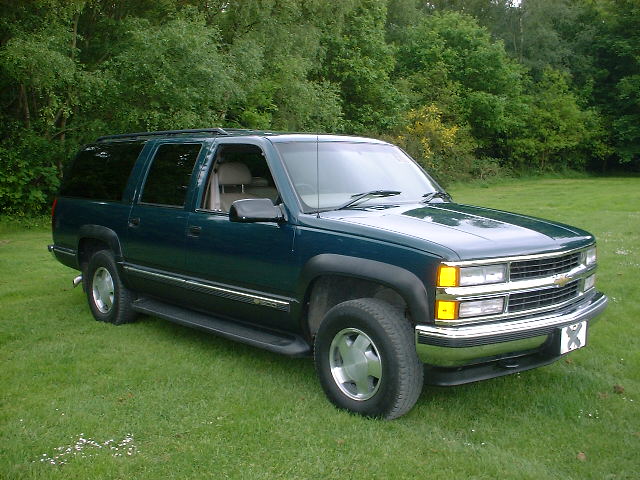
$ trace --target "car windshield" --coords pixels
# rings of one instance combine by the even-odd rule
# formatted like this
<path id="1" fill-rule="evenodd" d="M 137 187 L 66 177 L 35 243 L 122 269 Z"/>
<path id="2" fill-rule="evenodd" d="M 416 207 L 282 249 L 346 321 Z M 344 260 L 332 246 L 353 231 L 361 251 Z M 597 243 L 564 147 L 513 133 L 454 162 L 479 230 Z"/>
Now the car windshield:
<path id="1" fill-rule="evenodd" d="M 386 205 L 421 201 L 426 194 L 440 189 L 402 150 L 392 145 L 386 144 L 335 142 L 284 142 L 275 144 L 285 164 L 305 211 L 330 210 L 349 204 L 350 200 L 368 192 L 372 194 L 355 203 L 352 208 L 359 206 Z M 375 192 L 393 192 L 393 195 L 382 195 Z"/>

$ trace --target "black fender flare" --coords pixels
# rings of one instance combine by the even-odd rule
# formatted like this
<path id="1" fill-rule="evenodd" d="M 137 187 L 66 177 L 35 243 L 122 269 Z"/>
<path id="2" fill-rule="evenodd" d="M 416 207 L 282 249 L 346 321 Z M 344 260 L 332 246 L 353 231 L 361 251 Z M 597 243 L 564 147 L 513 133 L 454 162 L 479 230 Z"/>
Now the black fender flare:
<path id="1" fill-rule="evenodd" d="M 405 301 L 412 317 L 416 323 L 423 323 L 432 318 L 429 295 L 423 282 L 415 274 L 398 266 L 373 260 L 336 254 L 320 254 L 313 257 L 307 262 L 302 270 L 298 287 L 297 297 L 304 301 L 308 292 L 309 287 L 316 278 L 325 275 L 336 275 L 357 278 L 382 284 L 396 291 Z"/>
<path id="2" fill-rule="evenodd" d="M 78 258 L 80 254 L 80 249 L 79 249 L 81 240 L 89 238 L 101 241 L 108 245 L 114 255 L 116 262 L 122 261 L 122 251 L 119 238 L 116 232 L 109 228 L 99 225 L 87 224 L 81 226 L 78 231 Z"/>

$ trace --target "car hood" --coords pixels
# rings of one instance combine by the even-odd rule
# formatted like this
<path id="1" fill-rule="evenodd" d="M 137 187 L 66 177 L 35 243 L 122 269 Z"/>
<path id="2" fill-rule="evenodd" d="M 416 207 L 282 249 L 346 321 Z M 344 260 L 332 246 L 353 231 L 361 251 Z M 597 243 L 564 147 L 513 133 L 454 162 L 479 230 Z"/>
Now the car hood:
<path id="1" fill-rule="evenodd" d="M 363 235 L 385 239 L 400 243 L 430 251 L 443 252 L 442 247 L 453 252 L 461 260 L 553 252 L 584 246 L 595 240 L 587 231 L 563 224 L 498 210 L 461 204 L 443 202 L 439 203 L 406 205 L 391 207 L 375 207 L 325 212 L 323 218 L 341 223 L 343 228 L 348 225 Z"/>

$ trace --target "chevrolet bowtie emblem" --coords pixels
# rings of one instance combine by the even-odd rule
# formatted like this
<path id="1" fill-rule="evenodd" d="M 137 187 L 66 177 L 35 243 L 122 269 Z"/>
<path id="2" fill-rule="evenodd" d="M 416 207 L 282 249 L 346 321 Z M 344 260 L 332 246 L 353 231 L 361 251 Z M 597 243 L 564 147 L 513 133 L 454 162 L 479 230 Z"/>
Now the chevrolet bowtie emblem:
<path id="1" fill-rule="evenodd" d="M 568 276 L 563 276 L 556 278 L 553 283 L 561 287 L 563 287 L 572 280 L 572 278 Z"/>

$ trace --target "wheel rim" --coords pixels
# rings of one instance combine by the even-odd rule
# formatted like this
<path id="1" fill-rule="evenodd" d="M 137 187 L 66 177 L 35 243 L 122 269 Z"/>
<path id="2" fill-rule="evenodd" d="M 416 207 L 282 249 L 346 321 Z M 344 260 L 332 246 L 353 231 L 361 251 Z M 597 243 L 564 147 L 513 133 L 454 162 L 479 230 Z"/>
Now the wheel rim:
<path id="1" fill-rule="evenodd" d="M 108 313 L 111 309 L 113 305 L 114 295 L 114 288 L 113 279 L 109 271 L 103 267 L 98 267 L 93 275 L 92 288 L 92 294 L 94 302 L 98 310 L 102 313 Z"/>
<path id="2" fill-rule="evenodd" d="M 346 328 L 336 334 L 331 344 L 329 352 L 329 358 L 331 373 L 337 385 L 343 393 L 353 400 L 364 401 L 374 396 L 378 390 L 382 376 L 382 359 L 376 346 L 369 336 L 360 330 L 353 328 Z"/>

